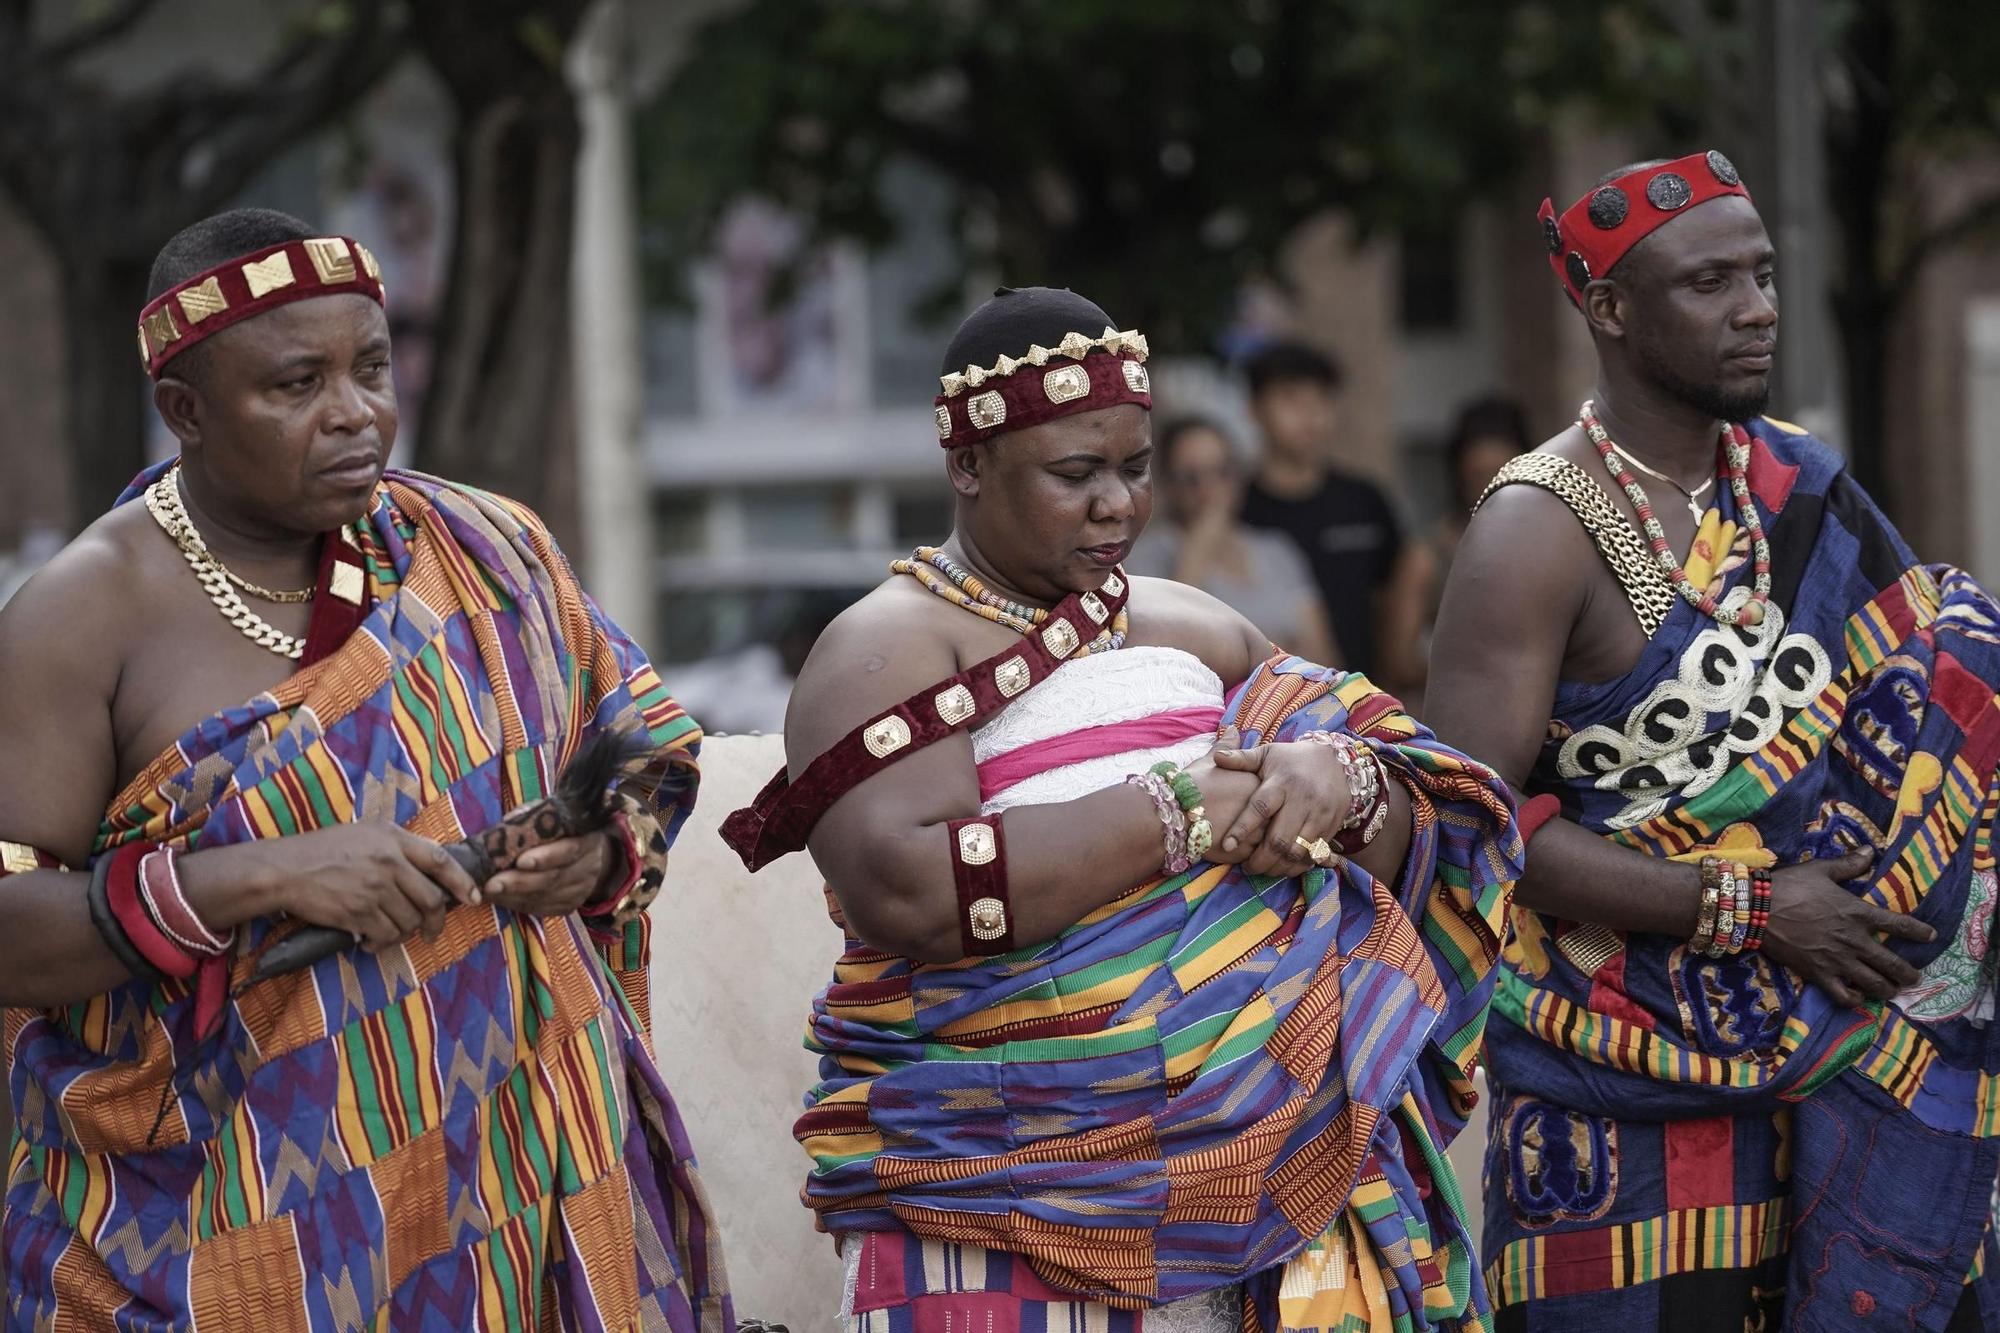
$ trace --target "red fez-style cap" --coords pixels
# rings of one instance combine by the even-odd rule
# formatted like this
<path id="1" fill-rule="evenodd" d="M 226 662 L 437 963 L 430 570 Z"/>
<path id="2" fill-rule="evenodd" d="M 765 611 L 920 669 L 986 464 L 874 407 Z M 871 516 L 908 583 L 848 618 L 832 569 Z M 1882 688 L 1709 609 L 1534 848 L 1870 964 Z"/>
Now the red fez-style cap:
<path id="1" fill-rule="evenodd" d="M 1732 163 L 1718 151 L 1710 150 L 1673 161 L 1638 168 L 1595 188 L 1557 217 L 1551 200 L 1545 199 L 1539 213 L 1551 266 L 1572 301 L 1580 307 L 1582 291 L 1592 279 L 1605 276 L 1637 242 L 1689 208 L 1724 196 L 1750 197 Z"/>

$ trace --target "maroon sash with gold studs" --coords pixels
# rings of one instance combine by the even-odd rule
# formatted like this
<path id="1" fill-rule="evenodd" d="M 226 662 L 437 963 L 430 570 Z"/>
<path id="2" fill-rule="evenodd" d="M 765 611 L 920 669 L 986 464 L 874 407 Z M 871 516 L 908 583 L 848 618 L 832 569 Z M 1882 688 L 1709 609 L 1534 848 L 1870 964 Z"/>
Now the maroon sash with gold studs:
<path id="1" fill-rule="evenodd" d="M 1115 571 L 1096 593 L 1073 594 L 1055 606 L 1041 624 L 1005 650 L 919 692 L 859 726 L 810 763 L 794 783 L 782 769 L 747 807 L 733 812 L 721 826 L 722 838 L 752 872 L 802 847 L 824 812 L 854 787 L 902 759 L 998 712 L 1098 637 L 1129 599 L 1129 581 Z"/>

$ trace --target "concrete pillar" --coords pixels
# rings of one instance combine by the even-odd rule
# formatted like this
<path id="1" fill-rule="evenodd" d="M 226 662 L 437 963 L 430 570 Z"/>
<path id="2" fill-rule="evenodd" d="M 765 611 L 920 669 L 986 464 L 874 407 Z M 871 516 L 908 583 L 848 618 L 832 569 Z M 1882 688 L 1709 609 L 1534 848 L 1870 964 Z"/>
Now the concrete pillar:
<path id="1" fill-rule="evenodd" d="M 1767 122 L 1772 126 L 1769 187 L 1751 184 L 1777 252 L 1783 320 L 1771 411 L 1807 427 L 1836 448 L 1846 448 L 1839 348 L 1835 338 L 1828 261 L 1832 216 L 1827 207 L 1823 98 L 1820 91 L 1820 66 L 1825 58 L 1820 0 L 1774 0 L 1767 11 L 1769 43 Z"/>
<path id="2" fill-rule="evenodd" d="M 1357 246 L 1354 226 L 1344 215 L 1330 212 L 1301 226 L 1285 244 L 1279 263 L 1296 297 L 1295 330 L 1304 341 L 1324 348 L 1340 362 L 1344 375 L 1334 453 L 1340 467 L 1371 476 L 1401 492 L 1396 410 L 1400 371 L 1399 263 L 1395 241 L 1381 237 Z"/>
<path id="3" fill-rule="evenodd" d="M 1969 510 L 1974 515 L 2000 515 L 2000 297 L 1988 297 L 1973 302 L 1965 313 L 1966 363 L 1966 441 L 1970 467 Z M 1976 521 L 1970 524 L 1969 568 L 1987 587 L 2000 587 L 2000 524 Z"/>
<path id="4" fill-rule="evenodd" d="M 573 286 L 578 490 L 582 528 L 581 559 L 586 584 L 606 611 L 642 647 L 658 652 L 650 492 L 639 450 L 643 405 L 643 298 L 639 267 L 629 85 L 630 29 L 626 0 L 600 0 L 574 45 L 570 66 L 584 132 L 579 164 Z"/>

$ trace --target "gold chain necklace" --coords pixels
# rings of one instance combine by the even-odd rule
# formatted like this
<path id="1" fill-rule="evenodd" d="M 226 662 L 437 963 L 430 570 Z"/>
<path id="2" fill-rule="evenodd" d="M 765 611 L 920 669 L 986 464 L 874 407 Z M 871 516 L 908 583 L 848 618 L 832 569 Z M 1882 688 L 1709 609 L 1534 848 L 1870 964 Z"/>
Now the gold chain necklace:
<path id="1" fill-rule="evenodd" d="M 174 542 L 200 582 L 208 598 L 222 616 L 249 639 L 266 649 L 292 661 L 303 658 L 305 639 L 282 632 L 251 611 L 232 585 L 231 576 L 206 546 L 182 502 L 177 485 L 177 468 L 172 468 L 148 487 L 144 497 L 148 512 Z"/>
<path id="2" fill-rule="evenodd" d="M 310 603 L 316 590 L 312 586 L 296 591 L 271 590 L 245 580 L 230 570 L 209 549 L 186 511 L 176 484 L 171 486 L 173 511 L 183 523 L 183 530 L 174 537 L 184 553 L 192 552 L 221 571 L 230 583 L 260 599 L 277 604 L 293 605 Z M 170 479 L 179 473 L 177 464 L 166 476 Z"/>
<path id="3" fill-rule="evenodd" d="M 1650 467 L 1614 442 L 1610 442 L 1610 447 L 1619 457 L 1643 473 L 1668 484 L 1684 495 L 1689 511 L 1699 526 L 1705 512 L 1697 502 L 1716 482 L 1713 476 L 1691 491 L 1672 477 Z"/>

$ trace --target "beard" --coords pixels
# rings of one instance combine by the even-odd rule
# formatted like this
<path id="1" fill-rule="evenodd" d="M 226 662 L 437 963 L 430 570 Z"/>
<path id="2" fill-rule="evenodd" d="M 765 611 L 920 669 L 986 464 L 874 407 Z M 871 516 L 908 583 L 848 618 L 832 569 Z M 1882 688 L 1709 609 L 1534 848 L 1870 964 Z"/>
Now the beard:
<path id="1" fill-rule="evenodd" d="M 1639 369 L 1660 388 L 1676 399 L 1704 414 L 1728 422 L 1742 422 L 1763 414 L 1769 404 L 1771 393 L 1768 375 L 1754 386 L 1732 391 L 1718 384 L 1702 382 L 1682 373 L 1664 353 L 1663 349 L 1647 340 L 1635 344 Z"/>

